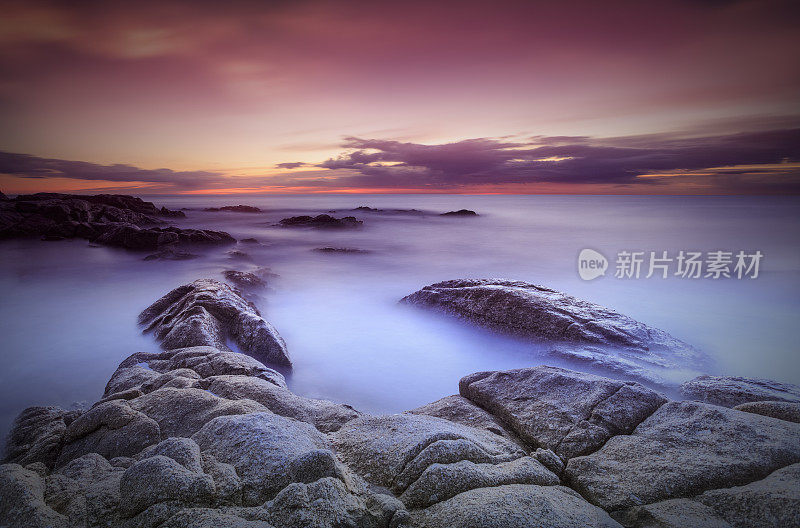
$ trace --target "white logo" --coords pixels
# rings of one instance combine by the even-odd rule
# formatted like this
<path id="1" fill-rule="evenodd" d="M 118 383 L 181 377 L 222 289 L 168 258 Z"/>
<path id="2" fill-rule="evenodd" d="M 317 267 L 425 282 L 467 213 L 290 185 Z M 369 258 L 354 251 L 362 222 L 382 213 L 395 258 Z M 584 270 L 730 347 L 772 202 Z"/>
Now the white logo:
<path id="1" fill-rule="evenodd" d="M 581 279 L 588 281 L 604 275 L 608 267 L 608 260 L 600 253 L 591 249 L 584 249 L 580 251 L 578 258 L 578 272 Z"/>

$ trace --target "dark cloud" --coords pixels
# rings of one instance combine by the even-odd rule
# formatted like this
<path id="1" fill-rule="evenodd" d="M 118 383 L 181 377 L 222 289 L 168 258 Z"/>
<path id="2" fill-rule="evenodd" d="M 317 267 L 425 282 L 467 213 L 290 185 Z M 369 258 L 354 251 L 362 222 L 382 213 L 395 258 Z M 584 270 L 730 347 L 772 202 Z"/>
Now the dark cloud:
<path id="1" fill-rule="evenodd" d="M 276 165 L 276 168 L 291 169 L 299 168 L 300 167 L 309 166 L 309 164 L 305 162 L 288 162 L 284 163 L 280 163 Z"/>
<path id="2" fill-rule="evenodd" d="M 432 145 L 348 137 L 342 145 L 348 152 L 317 165 L 325 169 L 348 169 L 357 173 L 344 181 L 325 182 L 331 184 L 372 187 L 413 187 L 446 189 L 472 185 L 533 183 L 540 182 L 577 184 L 624 184 L 657 182 L 659 178 L 645 179 L 641 175 L 674 171 L 696 171 L 715 167 L 770 164 L 800 160 L 800 128 L 700 137 L 682 137 L 678 135 L 660 134 L 616 138 L 558 137 L 536 136 L 525 142 L 511 142 L 488 138 L 471 139 L 452 143 Z"/>
<path id="3" fill-rule="evenodd" d="M 140 182 L 164 184 L 169 188 L 177 190 L 187 190 L 217 186 L 224 182 L 224 176 L 219 173 L 206 171 L 174 171 L 166 168 L 150 170 L 122 164 L 104 165 L 87 162 L 45 158 L 24 154 L 0 152 L 0 174 L 10 175 L 20 178 L 66 178 L 80 180 L 122 182 Z"/>

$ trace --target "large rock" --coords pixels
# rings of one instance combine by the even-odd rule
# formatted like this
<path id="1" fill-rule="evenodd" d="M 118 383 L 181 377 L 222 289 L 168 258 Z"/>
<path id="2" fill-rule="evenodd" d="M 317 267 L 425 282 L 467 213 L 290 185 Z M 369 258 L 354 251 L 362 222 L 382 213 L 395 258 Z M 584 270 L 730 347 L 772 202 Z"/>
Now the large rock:
<path id="1" fill-rule="evenodd" d="M 713 509 L 691 499 L 680 498 L 682 499 L 671 499 L 651 504 L 633 507 L 626 510 L 612 513 L 613 517 L 625 526 L 632 528 L 732 528 L 729 523 L 717 515 Z"/>
<path id="2" fill-rule="evenodd" d="M 483 429 L 518 443 L 520 442 L 519 438 L 512 432 L 505 428 L 497 418 L 461 395 L 452 395 L 406 412 L 413 414 L 432 416 L 444 419 L 467 426 Z"/>
<path id="3" fill-rule="evenodd" d="M 97 453 L 107 458 L 134 455 L 146 447 L 160 441 L 161 433 L 158 423 L 146 415 L 132 408 L 126 401 L 114 400 L 97 405 L 76 419 L 66 428 L 63 447 L 60 452 L 56 464 L 60 466 L 87 453 Z"/>
<path id="4" fill-rule="evenodd" d="M 80 415 L 80 411 L 65 411 L 59 407 L 31 407 L 24 410 L 15 420 L 7 439 L 5 461 L 17 463 L 24 466 L 32 463 L 41 462 L 51 469 L 55 464 L 63 443 L 67 426 Z"/>
<path id="5" fill-rule="evenodd" d="M 669 402 L 640 424 L 632 434 L 612 437 L 598 452 L 569 460 L 565 473 L 566 480 L 590 501 L 608 510 L 613 510 L 698 494 L 707 490 L 744 484 L 763 478 L 774 470 L 800 461 L 800 425 L 793 423 L 697 402 Z"/>
<path id="6" fill-rule="evenodd" d="M 246 506 L 260 504 L 272 497 L 291 482 L 292 462 L 306 454 L 330 448 L 326 437 L 310 425 L 266 412 L 217 417 L 209 422 L 192 437 L 204 452 L 208 452 L 221 462 L 231 464 L 243 481 L 243 501 Z M 321 469 L 329 467 L 315 459 L 313 465 Z M 333 468 L 330 474 L 317 474 L 317 478 L 337 475 Z M 329 451 L 328 459 L 334 459 Z"/>
<path id="7" fill-rule="evenodd" d="M 250 376 L 234 375 L 224 375 L 205 378 L 199 382 L 198 386 L 209 391 L 214 394 L 229 399 L 249 399 L 257 402 L 276 414 L 312 424 L 319 430 L 326 433 L 338 430 L 345 423 L 358 417 L 359 413 L 349 406 L 325 400 L 311 399 L 296 395 L 285 387 L 263 379 Z"/>
<path id="8" fill-rule="evenodd" d="M 364 223 L 351 216 L 336 218 L 326 214 L 321 214 L 316 216 L 297 216 L 282 219 L 279 223 L 280 226 L 287 227 L 305 227 L 322 228 L 326 229 L 331 228 L 336 229 L 360 227 Z"/>
<path id="9" fill-rule="evenodd" d="M 532 447 L 549 448 L 564 459 L 589 453 L 599 448 L 613 435 L 629 433 L 667 400 L 663 396 L 635 382 L 624 382 L 598 376 L 545 366 L 533 368 L 471 374 L 460 381 L 460 391 L 462 395 L 491 413 Z"/>
<path id="10" fill-rule="evenodd" d="M 609 351 L 596 347 L 592 361 L 608 364 L 609 368 L 629 370 L 631 375 L 637 375 L 637 371 L 629 363 L 644 365 L 651 369 L 669 369 L 682 370 L 701 367 L 704 358 L 697 350 L 663 331 L 644 324 L 608 308 L 544 287 L 521 281 L 498 279 L 458 279 L 433 284 L 401 299 L 401 303 L 436 309 L 493 330 L 537 341 L 545 340 L 565 344 L 580 345 L 587 344 L 608 347 Z M 618 361 L 616 350 L 626 350 L 624 361 Z"/>
<path id="11" fill-rule="evenodd" d="M 721 517 L 735 527 L 787 527 L 800 525 L 800 464 L 795 464 L 775 471 L 764 479 L 743 486 L 707 491 L 695 499 L 701 503 L 712 508 Z"/>
<path id="12" fill-rule="evenodd" d="M 0 239 L 38 236 L 48 240 L 58 240 L 66 238 L 83 238 L 96 243 L 136 250 L 163 250 L 178 244 L 221 244 L 232 243 L 236 241 L 226 232 L 197 229 L 183 229 L 176 227 L 155 227 L 165 222 L 160 217 L 172 218 L 186 216 L 182 211 L 172 211 L 163 207 L 159 209 L 153 204 L 134 197 L 118 195 L 105 195 L 89 196 L 48 193 L 41 193 L 33 195 L 21 195 L 12 200 L 0 200 Z"/>
<path id="13" fill-rule="evenodd" d="M 531 458 L 523 464 L 505 464 L 522 458 L 526 454 L 517 445 L 493 433 L 429 416 L 402 414 L 388 416 L 362 417 L 347 423 L 333 436 L 333 443 L 340 458 L 354 471 L 373 484 L 391 489 L 396 495 L 403 496 L 413 505 L 430 504 L 446 498 L 453 489 L 464 490 L 487 485 L 519 480 L 532 480 L 543 483 L 556 483 L 559 479 Z"/>
<path id="14" fill-rule="evenodd" d="M 421 528 L 524 528 L 539 527 L 556 528 L 589 527 L 620 528 L 619 524 L 609 517 L 606 512 L 590 504 L 570 489 L 560 486 L 538 486 L 518 484 L 476 489 L 462 493 L 428 508 L 412 514 L 414 526 Z"/>
<path id="15" fill-rule="evenodd" d="M 723 377 L 706 375 L 702 375 L 681 385 L 681 393 L 685 398 L 721 406 L 732 407 L 749 402 L 766 401 L 800 402 L 800 386 L 769 380 L 727 376 Z"/>
<path id="16" fill-rule="evenodd" d="M 285 342 L 274 328 L 262 318 L 255 306 L 244 299 L 228 285 L 212 279 L 201 279 L 171 291 L 142 312 L 139 317 L 139 323 L 145 326 L 145 331 L 153 332 L 165 350 L 206 345 L 228 351 L 227 340 L 232 340 L 241 351 L 265 363 L 289 369 L 291 364 Z"/>
<path id="17" fill-rule="evenodd" d="M 771 417 L 796 423 L 800 423 L 800 402 L 764 401 L 756 401 L 738 405 L 733 409 Z"/>
<path id="18" fill-rule="evenodd" d="M 41 477 L 33 471 L 28 470 L 17 464 L 5 464 L 0 466 L 0 526 L 11 528 L 66 528 L 70 526 L 67 517 L 58 513 L 45 504 L 44 497 L 45 486 Z"/>

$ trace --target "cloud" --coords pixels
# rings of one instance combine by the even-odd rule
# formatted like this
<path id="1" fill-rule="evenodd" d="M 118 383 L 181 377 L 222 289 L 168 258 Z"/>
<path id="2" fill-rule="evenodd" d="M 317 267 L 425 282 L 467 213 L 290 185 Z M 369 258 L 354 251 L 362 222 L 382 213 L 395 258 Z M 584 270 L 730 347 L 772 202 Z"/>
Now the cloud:
<path id="1" fill-rule="evenodd" d="M 559 137 L 537 136 L 525 142 L 512 142 L 490 138 L 479 138 L 433 145 L 351 137 L 346 138 L 342 146 L 346 151 L 338 157 L 329 159 L 315 166 L 325 169 L 348 169 L 356 174 L 342 181 L 326 180 L 324 185 L 344 185 L 375 188 L 409 187 L 451 189 L 479 185 L 548 183 L 579 184 L 650 185 L 664 181 L 656 173 L 696 171 L 709 168 L 747 166 L 747 169 L 732 169 L 723 174 L 740 175 L 760 172 L 753 165 L 785 163 L 784 170 L 769 169 L 768 173 L 782 179 L 788 174 L 797 186 L 797 169 L 784 162 L 800 160 L 800 128 L 721 135 L 687 137 L 679 134 L 656 134 L 615 138 Z M 762 179 L 760 184 L 766 188 L 771 183 Z"/>
<path id="2" fill-rule="evenodd" d="M 280 163 L 276 165 L 276 168 L 291 169 L 293 169 L 301 167 L 308 166 L 309 164 L 305 162 L 288 162 L 284 163 Z"/>
<path id="3" fill-rule="evenodd" d="M 45 158 L 24 154 L 0 152 L 0 174 L 29 179 L 64 178 L 79 180 L 121 182 L 139 182 L 163 184 L 168 188 L 176 190 L 188 190 L 221 185 L 226 178 L 221 173 L 206 171 L 174 171 L 170 169 L 143 169 L 124 164 L 104 165 L 87 162 Z"/>

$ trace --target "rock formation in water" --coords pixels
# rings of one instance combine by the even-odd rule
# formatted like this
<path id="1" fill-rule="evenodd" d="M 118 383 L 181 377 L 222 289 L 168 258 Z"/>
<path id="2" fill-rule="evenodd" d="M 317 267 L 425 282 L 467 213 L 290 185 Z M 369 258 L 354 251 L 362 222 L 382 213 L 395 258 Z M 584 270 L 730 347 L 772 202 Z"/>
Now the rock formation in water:
<path id="1" fill-rule="evenodd" d="M 478 216 L 478 214 L 474 211 L 466 209 L 461 209 L 459 210 L 446 212 L 439 215 L 442 216 L 456 216 L 465 217 Z"/>
<path id="2" fill-rule="evenodd" d="M 121 527 L 126 528 L 252 527 L 267 528 L 478 528 L 581 527 L 796 526 L 800 515 L 800 423 L 696 401 L 671 401 L 640 385 L 548 366 L 472 374 L 461 379 L 458 394 L 401 414 L 370 416 L 345 405 L 293 395 L 281 374 L 248 355 L 210 346 L 181 346 L 190 337 L 220 344 L 238 317 L 263 321 L 232 289 L 215 281 L 201 280 L 173 291 L 143 312 L 142 319 L 163 332 L 164 353 L 133 353 L 113 373 L 100 400 L 87 411 L 66 411 L 53 407 L 32 407 L 22 412 L 13 425 L 0 475 L 0 526 L 15 528 Z M 748 380 L 765 389 L 797 394 L 797 387 L 760 380 L 706 378 L 703 386 L 728 403 L 737 399 Z"/>
<path id="3" fill-rule="evenodd" d="M 226 270 L 222 273 L 226 280 L 234 286 L 247 290 L 255 290 L 267 288 L 267 284 L 264 279 L 254 273 L 234 270 Z"/>
<path id="4" fill-rule="evenodd" d="M 284 341 L 274 328 L 262 318 L 256 307 L 228 285 L 212 279 L 201 279 L 171 291 L 143 311 L 139 317 L 139 324 L 144 326 L 146 332 L 152 332 L 165 350 L 206 345 L 228 351 L 228 342 L 233 342 L 243 352 L 267 364 L 290 369 L 292 364 Z"/>
<path id="5" fill-rule="evenodd" d="M 590 363 L 618 373 L 651 379 L 653 373 L 666 368 L 699 369 L 703 362 L 703 355 L 694 348 L 663 331 L 649 326 L 608 308 L 544 287 L 521 281 L 498 279 L 458 279 L 437 283 L 426 287 L 401 299 L 401 303 L 436 309 L 492 330 L 553 345 L 552 354 L 583 363 Z"/>
<path id="6" fill-rule="evenodd" d="M 204 211 L 211 212 L 227 211 L 230 212 L 253 213 L 259 213 L 263 211 L 259 208 L 254 206 L 240 205 L 236 205 L 234 206 L 225 206 L 217 208 L 215 207 L 205 208 Z"/>
<path id="7" fill-rule="evenodd" d="M 67 238 L 83 238 L 95 243 L 137 250 L 154 250 L 181 244 L 223 244 L 236 242 L 228 233 L 209 230 L 159 227 L 165 223 L 160 217 L 184 217 L 185 213 L 164 208 L 159 209 L 153 204 L 132 196 L 116 195 L 102 195 L 90 196 L 48 193 L 40 193 L 31 195 L 20 195 L 13 199 L 0 200 L 0 239 L 34 237 L 55 240 Z"/>
<path id="8" fill-rule="evenodd" d="M 326 214 L 322 214 L 315 216 L 296 216 L 282 219 L 279 223 L 280 226 L 287 227 L 309 227 L 326 229 L 330 228 L 333 229 L 354 228 L 362 226 L 363 222 L 351 216 L 336 218 Z"/>

